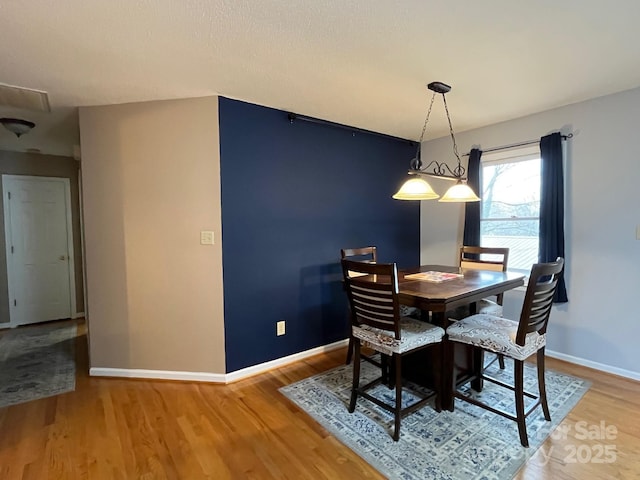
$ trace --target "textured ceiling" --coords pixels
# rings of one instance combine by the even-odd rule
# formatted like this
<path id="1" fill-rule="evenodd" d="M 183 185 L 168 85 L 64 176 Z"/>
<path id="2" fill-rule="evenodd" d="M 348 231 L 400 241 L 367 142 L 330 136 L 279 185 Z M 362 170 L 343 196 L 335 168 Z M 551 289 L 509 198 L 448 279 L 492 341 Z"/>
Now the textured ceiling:
<path id="1" fill-rule="evenodd" d="M 447 98 L 455 130 L 461 131 L 640 86 L 640 34 L 636 24 L 640 16 L 640 1 L 620 0 L 606 4 L 599 0 L 539 0 L 535 2 L 457 0 L 442 1 L 334 0 L 78 0 L 21 2 L 9 0 L 0 2 L 0 82 L 49 92 L 52 113 L 0 108 L 0 116 L 15 116 L 36 122 L 36 128 L 19 139 L 0 127 L 0 149 L 23 151 L 34 147 L 45 153 L 71 155 L 78 141 L 77 107 L 217 94 L 414 140 L 419 137 L 430 96 L 425 84 L 436 79 L 454 86 Z M 448 133 L 441 103 L 436 105 L 426 134 L 429 139 Z"/>

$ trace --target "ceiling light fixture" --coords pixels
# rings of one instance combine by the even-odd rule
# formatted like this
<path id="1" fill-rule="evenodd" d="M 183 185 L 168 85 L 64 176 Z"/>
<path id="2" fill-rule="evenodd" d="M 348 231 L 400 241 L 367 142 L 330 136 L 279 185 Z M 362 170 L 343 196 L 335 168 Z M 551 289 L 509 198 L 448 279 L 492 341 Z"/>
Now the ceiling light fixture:
<path id="1" fill-rule="evenodd" d="M 393 195 L 393 199 L 406 200 L 426 200 L 440 198 L 422 176 L 428 176 L 456 181 L 455 185 L 449 188 L 443 197 L 438 200 L 442 202 L 467 202 L 480 201 L 480 199 L 466 183 L 466 169 L 462 166 L 446 101 L 445 94 L 451 90 L 450 86 L 440 82 L 433 82 L 428 84 L 427 88 L 434 92 L 432 96 L 419 141 L 415 158 L 411 160 L 408 173 L 414 176 L 405 182 L 397 193 Z M 441 94 L 448 121 L 450 133 L 453 144 L 453 151 L 457 159 L 458 165 L 452 170 L 447 163 L 433 160 L 423 168 L 421 157 L 421 148 L 436 94 Z"/>
<path id="2" fill-rule="evenodd" d="M 0 118 L 0 123 L 8 130 L 13 133 L 18 137 L 28 132 L 35 127 L 35 123 L 26 120 L 10 118 Z"/>

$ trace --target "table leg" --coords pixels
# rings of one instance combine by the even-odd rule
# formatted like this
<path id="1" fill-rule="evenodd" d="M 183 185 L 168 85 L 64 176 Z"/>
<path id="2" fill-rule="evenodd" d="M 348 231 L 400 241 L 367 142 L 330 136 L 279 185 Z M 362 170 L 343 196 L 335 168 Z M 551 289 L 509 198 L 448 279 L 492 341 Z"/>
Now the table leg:
<path id="1" fill-rule="evenodd" d="M 435 312 L 435 311 L 431 313 L 431 323 L 432 323 L 446 330 L 447 326 L 447 322 L 445 312 Z"/>
<path id="2" fill-rule="evenodd" d="M 453 345 L 447 339 L 446 334 L 439 349 L 440 357 L 440 365 L 441 369 L 439 377 L 439 395 L 441 408 L 445 410 L 453 411 L 453 399 L 452 392 L 455 387 L 454 366 L 454 356 Z M 446 317 L 445 312 L 432 312 L 432 323 L 446 330 L 448 324 Z"/>
<path id="3" fill-rule="evenodd" d="M 424 354 L 413 354 L 415 358 L 410 356 L 404 366 L 408 369 L 407 376 L 411 381 L 430 387 L 434 386 L 439 389 L 441 408 L 445 410 L 454 411 L 454 399 L 453 392 L 458 382 L 469 382 L 477 371 L 476 366 L 483 364 L 474 360 L 470 346 L 448 341 L 446 334 L 439 349 L 425 350 L 433 355 L 438 355 L 440 363 L 439 375 L 433 370 L 437 368 L 438 361 L 433 358 L 425 358 Z M 431 323 L 446 329 L 449 322 L 445 312 L 431 312 Z M 429 375 L 431 382 L 424 384 L 424 369 L 429 369 L 437 375 Z"/>

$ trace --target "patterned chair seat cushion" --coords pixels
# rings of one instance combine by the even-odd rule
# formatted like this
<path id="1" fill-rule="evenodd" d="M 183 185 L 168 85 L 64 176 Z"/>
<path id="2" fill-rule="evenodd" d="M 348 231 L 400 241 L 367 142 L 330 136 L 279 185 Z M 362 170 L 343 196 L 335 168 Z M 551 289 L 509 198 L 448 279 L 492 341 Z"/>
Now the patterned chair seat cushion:
<path id="1" fill-rule="evenodd" d="M 541 335 L 536 332 L 528 333 L 525 339 L 525 345 L 521 346 L 515 343 L 515 339 L 518 328 L 518 322 L 500 317 L 483 314 L 476 314 L 454 323 L 447 328 L 447 333 L 450 340 L 475 346 L 519 360 L 524 360 L 546 344 L 546 335 Z"/>
<path id="2" fill-rule="evenodd" d="M 503 316 L 503 310 L 502 306 L 488 299 L 481 299 L 476 304 L 476 313 L 480 314 L 484 314 L 501 317 Z M 447 311 L 447 317 L 451 320 L 460 320 L 471 316 L 469 305 L 463 305 Z"/>
<path id="3" fill-rule="evenodd" d="M 410 307 L 402 304 L 399 306 L 400 310 L 400 316 L 403 317 L 410 317 L 417 318 L 419 319 L 421 315 L 421 312 L 418 308 L 414 307 Z"/>
<path id="4" fill-rule="evenodd" d="M 484 314 L 501 317 L 503 316 L 503 307 L 497 303 L 488 299 L 482 299 L 477 302 L 477 314 Z"/>
<path id="5" fill-rule="evenodd" d="M 441 342 L 445 332 L 442 328 L 413 318 L 403 317 L 400 322 L 401 330 L 401 340 L 396 340 L 393 332 L 372 327 L 368 325 L 353 326 L 352 329 L 353 336 L 361 341 L 364 346 L 371 348 L 386 355 L 401 354 L 426 345 Z"/>

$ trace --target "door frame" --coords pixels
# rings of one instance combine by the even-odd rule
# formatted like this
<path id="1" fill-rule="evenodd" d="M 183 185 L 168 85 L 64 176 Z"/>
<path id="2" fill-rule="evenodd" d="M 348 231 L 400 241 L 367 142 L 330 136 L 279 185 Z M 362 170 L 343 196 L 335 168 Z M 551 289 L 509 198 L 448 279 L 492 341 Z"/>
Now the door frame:
<path id="1" fill-rule="evenodd" d="M 15 307 L 11 301 L 14 296 L 15 285 L 11 278 L 15 279 L 15 268 L 13 264 L 12 255 L 10 250 L 12 237 L 9 204 L 6 194 L 10 181 L 26 180 L 37 181 L 62 181 L 65 192 L 65 204 L 67 239 L 67 254 L 69 258 L 68 263 L 69 267 L 68 271 L 70 312 L 70 318 L 77 318 L 76 282 L 75 281 L 75 265 L 74 242 L 71 203 L 70 178 L 56 177 L 22 175 L 2 174 L 2 184 L 4 215 L 5 248 L 7 267 L 7 275 L 9 314 L 10 320 L 6 327 L 13 328 L 20 325 L 15 311 Z"/>

